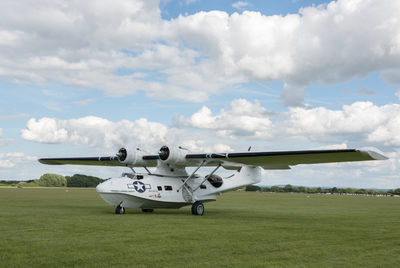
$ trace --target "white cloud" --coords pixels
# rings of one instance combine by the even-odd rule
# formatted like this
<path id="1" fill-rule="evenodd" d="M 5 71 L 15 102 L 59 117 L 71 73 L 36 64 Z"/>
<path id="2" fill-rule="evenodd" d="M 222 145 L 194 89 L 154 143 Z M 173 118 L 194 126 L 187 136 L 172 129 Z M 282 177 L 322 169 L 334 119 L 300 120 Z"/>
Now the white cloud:
<path id="1" fill-rule="evenodd" d="M 281 94 L 280 98 L 285 106 L 290 107 L 303 107 L 305 106 L 304 102 L 305 92 L 304 94 L 304 89 L 305 88 L 287 84 L 285 82 L 284 87 L 284 89 Z"/>
<path id="2" fill-rule="evenodd" d="M 231 110 L 222 110 L 217 114 L 213 115 L 212 111 L 205 106 L 188 118 L 181 115 L 175 115 L 175 123 L 182 127 L 192 127 L 212 131 L 217 135 L 231 138 L 246 137 L 246 139 L 255 139 L 288 141 L 292 140 L 314 142 L 321 144 L 335 144 L 370 145 L 381 147 L 400 147 L 400 104 L 390 104 L 382 106 L 377 106 L 370 102 L 356 102 L 350 105 L 344 105 L 341 110 L 330 110 L 324 107 L 310 108 L 298 107 L 277 115 L 272 121 L 267 110 L 257 102 L 253 103 L 243 99 L 237 99 L 231 102 Z"/>
<path id="3" fill-rule="evenodd" d="M 59 143 L 70 142 L 76 144 L 86 144 L 90 146 L 96 146 L 102 148 L 111 149 L 115 150 L 122 146 L 132 145 L 135 146 L 142 146 L 146 148 L 162 144 L 167 142 L 168 134 L 168 128 L 162 124 L 154 122 L 149 122 L 144 118 L 133 121 L 124 120 L 117 122 L 113 122 L 99 117 L 91 116 L 76 119 L 64 120 L 44 117 L 38 120 L 33 118 L 28 121 L 26 128 L 21 131 L 21 138 L 40 143 Z"/>
<path id="4" fill-rule="evenodd" d="M 249 3 L 245 1 L 239 1 L 234 3 L 233 2 L 232 7 L 238 10 L 241 10 L 250 5 L 249 4 Z"/>
<path id="5" fill-rule="evenodd" d="M 35 161 L 38 159 L 37 158 L 33 156 L 25 155 L 24 153 L 18 152 L 15 152 L 11 153 L 0 153 L 0 168 L 12 168 L 19 164 L 23 162 L 30 162 Z"/>
<path id="6" fill-rule="evenodd" d="M 95 99 L 93 98 L 87 98 L 89 99 L 84 99 L 79 101 L 75 101 L 74 104 L 77 104 L 82 106 L 86 106 L 95 101 Z"/>
<path id="7" fill-rule="evenodd" d="M 65 142 L 68 138 L 68 131 L 64 128 L 60 128 L 57 120 L 50 118 L 43 118 L 37 121 L 33 118 L 28 121 L 27 125 L 27 129 L 21 130 L 21 135 L 24 139 L 38 142 L 51 143 L 56 143 Z"/>
<path id="8" fill-rule="evenodd" d="M 244 99 L 237 99 L 232 101 L 228 109 L 223 109 L 214 114 L 208 107 L 204 106 L 192 115 L 187 117 L 177 114 L 174 119 L 175 124 L 178 128 L 168 126 L 155 122 L 150 122 L 144 118 L 133 121 L 123 120 L 116 123 L 103 118 L 91 116 L 74 119 L 64 120 L 53 118 L 30 119 L 27 123 L 26 128 L 21 131 L 21 137 L 27 140 L 43 143 L 63 143 L 84 144 L 95 147 L 115 150 L 122 146 L 137 146 L 153 150 L 163 144 L 176 145 L 181 145 L 193 151 L 212 150 L 230 151 L 247 145 L 236 142 L 229 144 L 229 140 L 246 139 L 246 144 L 256 145 L 261 141 L 272 144 L 278 139 L 283 145 L 287 142 L 307 142 L 313 144 L 320 144 L 311 147 L 342 148 L 372 146 L 380 148 L 393 148 L 400 147 L 400 104 L 392 104 L 377 106 L 369 102 L 356 102 L 350 105 L 345 105 L 339 110 L 331 110 L 323 107 L 311 108 L 297 107 L 271 117 L 271 113 L 257 101 L 251 102 Z"/>
<path id="9" fill-rule="evenodd" d="M 343 143 L 339 144 L 333 144 L 324 146 L 320 146 L 316 148 L 313 149 L 317 150 L 329 150 L 342 149 L 346 149 L 348 148 L 347 144 Z"/>
<path id="10" fill-rule="evenodd" d="M 9 120 L 18 119 L 25 118 L 30 116 L 29 114 L 25 113 L 17 113 L 19 114 L 9 115 L 0 115 L 0 119 L 8 119 L 6 120 L 11 119 Z M 0 135 L 1 137 L 1 133 L 0 131 Z"/>
<path id="11" fill-rule="evenodd" d="M 356 0 L 341 0 L 332 2 L 325 6 L 304 7 L 298 14 L 267 16 L 258 12 L 228 13 L 219 11 L 199 12 L 189 16 L 180 16 L 169 21 L 162 19 L 158 1 L 114 1 L 112 6 L 106 1 L 55 1 L 45 0 L 31 5 L 29 0 L 21 1 L 1 1 L 0 6 L 1 25 L 0 38 L 0 78 L 15 82 L 42 84 L 51 81 L 87 88 L 96 88 L 111 96 L 124 96 L 142 90 L 150 97 L 183 99 L 189 101 L 203 101 L 213 94 L 233 84 L 250 80 L 283 81 L 287 84 L 281 97 L 286 105 L 303 106 L 303 88 L 312 83 L 334 83 L 365 76 L 373 72 L 382 72 L 382 76 L 389 82 L 399 83 L 397 74 L 400 69 L 400 5 L 399 1 L 383 0 L 360 1 Z M 116 75 L 118 68 L 132 69 L 133 75 Z M 136 72 L 158 78 L 157 82 L 137 76 Z M 247 2 L 239 1 L 236 5 L 243 6 Z"/>
<path id="12" fill-rule="evenodd" d="M 233 151 L 232 147 L 215 139 L 212 135 L 202 133 L 198 133 L 184 129 L 168 127 L 162 124 L 155 122 L 150 122 L 144 118 L 133 121 L 124 120 L 116 122 L 113 122 L 103 118 L 91 116 L 74 119 L 64 120 L 53 118 L 30 119 L 27 123 L 26 128 L 21 131 L 21 136 L 23 139 L 40 143 L 71 143 L 77 145 L 86 145 L 96 148 L 96 151 L 116 151 L 121 147 L 125 147 L 130 150 L 138 147 L 151 154 L 155 154 L 162 145 L 175 146 L 181 146 L 193 152 L 229 152 Z"/>
<path id="13" fill-rule="evenodd" d="M 206 141 L 197 139 L 198 140 L 187 140 L 183 141 L 182 146 L 183 148 L 187 149 L 192 152 L 232 152 L 233 150 L 229 145 L 223 144 L 217 143 L 219 144 L 209 145 L 205 144 L 205 142 Z"/>
<path id="14" fill-rule="evenodd" d="M 399 90 L 397 90 L 396 94 L 395 92 L 396 97 L 400 100 L 400 88 Z"/>
<path id="15" fill-rule="evenodd" d="M 286 119 L 282 124 L 289 135 L 307 138 L 308 140 L 328 143 L 331 142 L 339 142 L 348 141 L 353 143 L 358 142 L 362 142 L 384 146 L 400 146 L 400 104 L 390 104 L 382 106 L 377 106 L 369 102 L 357 102 L 350 105 L 344 105 L 342 110 L 331 110 L 321 107 L 311 109 L 301 108 L 291 108 Z"/>
<path id="16" fill-rule="evenodd" d="M 185 118 L 180 115 L 176 115 L 174 119 L 175 123 L 179 126 L 191 127 L 205 129 L 216 130 L 218 135 L 224 137 L 229 137 L 233 138 L 241 136 L 268 137 L 271 130 L 272 123 L 268 116 L 267 110 L 261 106 L 259 102 L 252 103 L 244 99 L 234 99 L 229 110 L 222 109 L 218 115 L 213 115 L 210 109 L 204 106 L 197 112 L 193 114 L 190 118 Z"/>

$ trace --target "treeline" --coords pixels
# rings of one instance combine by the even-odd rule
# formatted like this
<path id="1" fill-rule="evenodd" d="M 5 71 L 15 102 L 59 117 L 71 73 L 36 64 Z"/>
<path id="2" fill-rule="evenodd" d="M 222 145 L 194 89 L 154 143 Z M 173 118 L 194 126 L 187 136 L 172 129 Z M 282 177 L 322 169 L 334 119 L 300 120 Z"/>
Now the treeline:
<path id="1" fill-rule="evenodd" d="M 15 186 L 20 183 L 31 183 L 35 181 L 33 180 L 23 181 L 9 180 L 0 180 L 0 186 Z"/>
<path id="2" fill-rule="evenodd" d="M 293 193 L 324 194 L 346 194 L 350 195 L 354 194 L 359 195 L 400 195 L 400 188 L 388 190 L 363 189 L 347 188 L 339 188 L 335 187 L 329 188 L 313 187 L 293 186 L 289 184 L 284 186 L 260 187 L 255 185 L 251 185 L 247 186 L 245 190 L 249 191 L 270 192 Z"/>
<path id="3" fill-rule="evenodd" d="M 92 176 L 88 176 L 80 174 L 76 174 L 72 176 L 66 176 L 66 186 L 69 187 L 95 187 L 99 184 L 103 182 L 104 180 L 100 178 Z"/>
<path id="4" fill-rule="evenodd" d="M 46 187 L 96 187 L 100 183 L 104 181 L 103 179 L 97 177 L 84 175 L 80 174 L 75 174 L 72 176 L 64 176 L 50 173 L 46 173 L 36 180 L 22 181 L 0 181 L 0 185 L 4 185 L 22 187 L 39 187 L 37 186 Z"/>

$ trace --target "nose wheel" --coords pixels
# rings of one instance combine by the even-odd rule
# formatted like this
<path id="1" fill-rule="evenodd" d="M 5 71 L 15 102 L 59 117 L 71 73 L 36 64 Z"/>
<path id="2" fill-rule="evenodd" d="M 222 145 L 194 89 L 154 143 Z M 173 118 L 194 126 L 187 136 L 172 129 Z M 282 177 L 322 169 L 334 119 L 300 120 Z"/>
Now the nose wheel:
<path id="1" fill-rule="evenodd" d="M 198 201 L 197 200 L 194 204 L 193 202 L 192 208 L 191 210 L 193 215 L 195 215 L 202 216 L 204 213 L 204 206 L 202 202 Z"/>
<path id="2" fill-rule="evenodd" d="M 122 214 L 120 215 L 125 214 L 125 210 L 124 207 L 123 207 L 120 205 L 118 205 L 115 210 L 115 214 Z"/>

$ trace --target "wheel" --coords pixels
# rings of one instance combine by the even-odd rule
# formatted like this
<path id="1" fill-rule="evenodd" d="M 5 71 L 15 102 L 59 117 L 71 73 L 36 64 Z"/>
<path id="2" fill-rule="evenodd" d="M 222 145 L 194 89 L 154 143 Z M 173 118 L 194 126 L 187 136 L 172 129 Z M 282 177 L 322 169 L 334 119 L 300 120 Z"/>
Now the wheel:
<path id="1" fill-rule="evenodd" d="M 193 215 L 197 215 L 202 216 L 204 213 L 204 206 L 202 202 L 198 201 L 197 200 L 194 204 L 193 202 L 192 209 L 192 213 Z"/>
<path id="2" fill-rule="evenodd" d="M 154 211 L 154 209 L 142 209 L 142 212 L 149 213 Z"/>
<path id="3" fill-rule="evenodd" d="M 118 205 L 115 210 L 115 214 L 124 214 L 125 212 L 125 211 L 124 207 L 123 207 L 119 205 Z"/>

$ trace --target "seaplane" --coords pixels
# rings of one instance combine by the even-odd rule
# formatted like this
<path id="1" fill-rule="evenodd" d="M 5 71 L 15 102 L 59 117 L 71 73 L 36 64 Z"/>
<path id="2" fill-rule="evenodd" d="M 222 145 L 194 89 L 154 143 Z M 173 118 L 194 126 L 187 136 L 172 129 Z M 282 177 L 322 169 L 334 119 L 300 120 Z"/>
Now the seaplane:
<path id="1" fill-rule="evenodd" d="M 140 209 L 144 212 L 151 212 L 155 209 L 178 208 L 191 205 L 191 211 L 193 215 L 203 215 L 205 210 L 203 203 L 217 200 L 217 196 L 225 192 L 261 182 L 261 169 L 268 170 L 289 169 L 293 166 L 305 164 L 315 164 L 360 161 L 384 160 L 389 158 L 373 150 L 344 149 L 328 150 L 254 152 L 249 150 L 245 152 L 213 153 L 193 153 L 183 147 L 174 147 L 162 146 L 157 154 L 148 154 L 138 148 L 133 150 L 121 148 L 115 156 L 60 158 L 39 158 L 40 163 L 51 165 L 65 165 L 124 166 L 130 168 L 132 172 L 123 173 L 121 177 L 111 178 L 99 184 L 96 188 L 97 193 L 108 203 L 114 206 L 116 214 L 124 214 L 126 208 L 133 208 Z M 234 173 L 223 177 L 216 173 L 221 167 Z M 196 173 L 203 167 L 209 167 L 210 173 L 204 176 Z M 134 168 L 144 167 L 145 173 L 136 173 Z M 195 168 L 188 174 L 187 167 Z"/>

